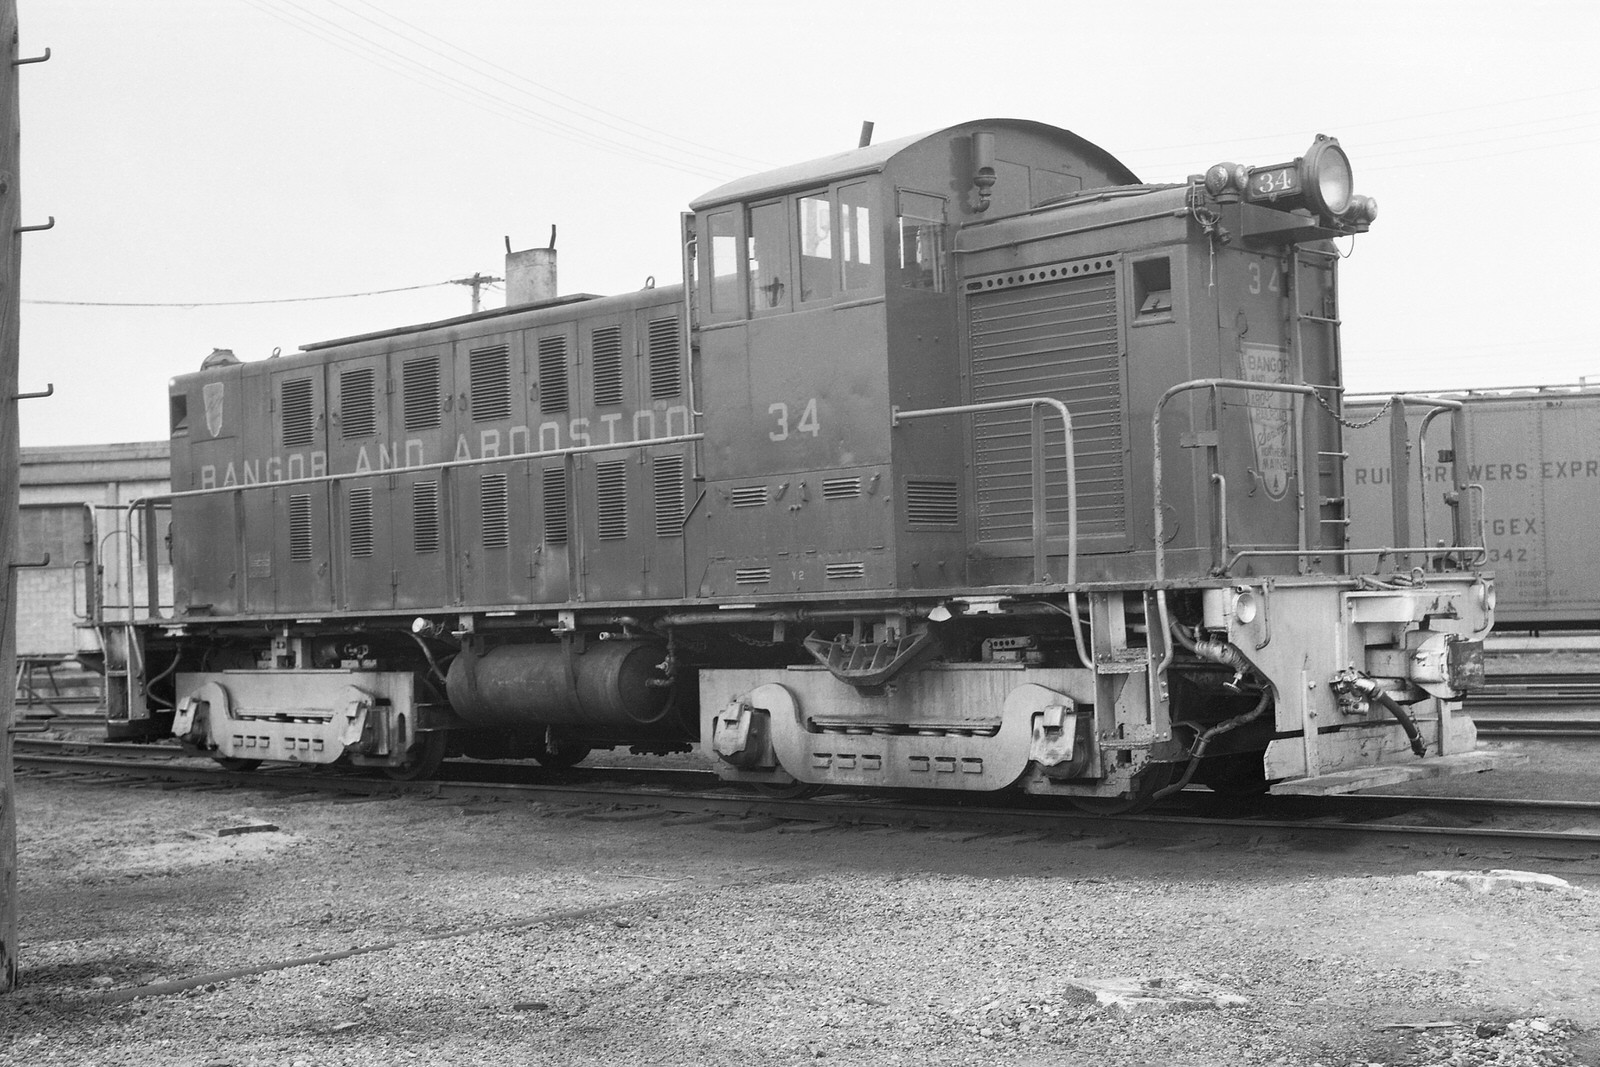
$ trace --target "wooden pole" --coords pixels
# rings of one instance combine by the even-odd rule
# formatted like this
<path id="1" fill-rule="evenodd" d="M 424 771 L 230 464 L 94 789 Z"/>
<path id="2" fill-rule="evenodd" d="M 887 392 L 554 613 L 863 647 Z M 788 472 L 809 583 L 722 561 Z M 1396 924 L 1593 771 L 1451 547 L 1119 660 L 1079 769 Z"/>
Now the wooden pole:
<path id="1" fill-rule="evenodd" d="M 15 716 L 15 622 L 14 561 L 18 514 L 19 438 L 16 395 L 18 391 L 20 227 L 19 203 L 20 121 L 18 98 L 18 29 L 16 0 L 0 0 L 0 41 L 10 45 L 0 48 L 4 66 L 0 73 L 0 565 L 0 680 L 0 993 L 15 988 L 18 968 L 18 927 L 16 826 L 11 727 Z"/>

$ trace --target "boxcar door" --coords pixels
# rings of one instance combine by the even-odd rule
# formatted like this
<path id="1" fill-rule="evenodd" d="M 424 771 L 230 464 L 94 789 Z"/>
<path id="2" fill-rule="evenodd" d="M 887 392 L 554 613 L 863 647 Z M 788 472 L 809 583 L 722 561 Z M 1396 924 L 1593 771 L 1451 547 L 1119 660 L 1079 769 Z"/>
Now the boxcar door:
<path id="1" fill-rule="evenodd" d="M 394 574 L 396 607 L 424 610 L 443 608 L 455 604 L 448 528 L 443 522 L 441 484 L 447 473 L 439 470 L 418 471 L 410 469 L 446 461 L 454 454 L 454 366 L 449 345 L 440 345 L 392 354 L 388 368 L 399 401 L 389 409 L 392 465 L 399 471 L 392 477 L 393 554 L 390 558 Z"/>

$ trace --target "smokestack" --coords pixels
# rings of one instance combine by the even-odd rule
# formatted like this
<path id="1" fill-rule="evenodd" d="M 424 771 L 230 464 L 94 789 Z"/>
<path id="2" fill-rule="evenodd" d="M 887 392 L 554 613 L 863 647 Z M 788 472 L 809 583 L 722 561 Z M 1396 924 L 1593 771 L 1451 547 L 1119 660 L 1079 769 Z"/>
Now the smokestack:
<path id="1" fill-rule="evenodd" d="M 552 225 L 549 247 L 523 250 L 515 252 L 511 251 L 509 237 L 506 238 L 505 276 L 506 282 L 506 306 L 509 307 L 552 300 L 557 297 L 557 256 L 555 248 L 556 227 Z"/>

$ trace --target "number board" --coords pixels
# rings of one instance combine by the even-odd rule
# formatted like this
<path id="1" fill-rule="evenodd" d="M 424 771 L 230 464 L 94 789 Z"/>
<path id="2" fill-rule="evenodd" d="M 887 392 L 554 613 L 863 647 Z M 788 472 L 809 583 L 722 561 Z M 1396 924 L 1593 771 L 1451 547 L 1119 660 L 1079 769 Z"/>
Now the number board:
<path id="1" fill-rule="evenodd" d="M 1286 195 L 1299 192 L 1302 186 L 1298 170 L 1292 163 L 1279 166 L 1253 169 L 1249 172 L 1247 198 L 1251 200 L 1269 200 Z"/>

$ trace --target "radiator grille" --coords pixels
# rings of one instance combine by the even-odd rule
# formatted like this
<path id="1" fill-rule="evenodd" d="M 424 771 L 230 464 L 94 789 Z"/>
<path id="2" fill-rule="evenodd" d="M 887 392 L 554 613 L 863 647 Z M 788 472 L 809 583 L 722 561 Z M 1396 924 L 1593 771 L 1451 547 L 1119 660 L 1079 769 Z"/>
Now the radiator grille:
<path id="1" fill-rule="evenodd" d="M 1016 282 L 968 294 L 974 403 L 1047 395 L 1062 400 L 1072 414 L 1075 432 L 1080 532 L 1087 534 L 1121 535 L 1126 529 L 1125 440 L 1121 357 L 1118 332 L 1115 275 L 1105 270 L 1026 284 Z M 1032 536 L 1031 414 L 1022 408 L 974 416 L 978 538 L 983 541 L 1021 540 Z M 1063 434 L 1055 414 L 1047 413 L 1045 424 L 1046 472 L 1050 524 L 1064 524 L 1068 519 Z"/>
<path id="2" fill-rule="evenodd" d="M 308 494 L 294 494 L 289 497 L 289 558 L 294 561 L 308 561 L 313 558 L 312 499 Z"/>
<path id="3" fill-rule="evenodd" d="M 372 487 L 359 487 L 349 489 L 348 500 L 349 539 L 351 557 L 364 558 L 372 556 L 374 551 L 373 500 Z"/>
<path id="4" fill-rule="evenodd" d="M 909 523 L 922 526 L 953 527 L 959 525 L 959 488 L 956 482 L 908 479 L 905 484 L 907 519 Z"/>
<path id="5" fill-rule="evenodd" d="M 734 508 L 747 508 L 764 506 L 767 501 L 767 487 L 763 485 L 734 487 L 730 494 L 731 503 Z"/>
<path id="6" fill-rule="evenodd" d="M 542 473 L 543 523 L 545 543 L 564 546 L 568 541 L 568 497 L 566 472 L 563 466 L 546 467 Z"/>
<path id="7" fill-rule="evenodd" d="M 471 351 L 469 355 L 469 368 L 471 399 L 471 416 L 474 422 L 507 419 L 512 413 L 509 346 L 499 345 L 493 347 Z"/>
<path id="8" fill-rule="evenodd" d="M 406 430 L 419 430 L 439 427 L 441 420 L 440 389 L 440 359 L 435 356 L 405 361 L 402 367 L 403 419 Z"/>
<path id="9" fill-rule="evenodd" d="M 853 561 L 844 563 L 828 564 L 825 568 L 826 578 L 830 580 L 841 580 L 858 579 L 864 577 L 865 571 L 864 563 L 859 561 Z"/>
<path id="10" fill-rule="evenodd" d="M 283 380 L 281 387 L 281 400 L 280 404 L 282 443 L 285 448 L 298 448 L 313 445 L 315 438 L 315 420 L 313 383 L 310 378 Z"/>
<path id="11" fill-rule="evenodd" d="M 652 466 L 655 514 L 654 518 L 655 532 L 658 538 L 681 537 L 686 516 L 686 493 L 684 477 L 684 457 L 679 455 L 653 457 Z"/>
<path id="12" fill-rule="evenodd" d="M 505 473 L 483 474 L 480 493 L 482 538 L 483 547 L 487 549 L 507 548 L 509 543 L 508 477 Z"/>
<path id="13" fill-rule="evenodd" d="M 418 553 L 430 553 L 438 551 L 440 546 L 440 532 L 437 482 L 429 481 L 416 483 L 413 487 L 412 500 L 413 535 L 414 550 Z"/>
<path id="14" fill-rule="evenodd" d="M 567 358 L 567 344 L 565 335 L 541 338 L 538 344 L 538 383 L 541 413 L 552 413 L 564 411 L 569 407 L 569 396 Z"/>
<path id="15" fill-rule="evenodd" d="M 616 325 L 594 330 L 591 340 L 593 364 L 593 381 L 594 403 L 598 405 L 622 404 L 624 398 L 623 379 L 623 361 L 621 328 Z"/>
<path id="16" fill-rule="evenodd" d="M 343 372 L 340 376 L 340 399 L 341 437 L 346 440 L 371 435 L 377 431 L 377 418 L 374 371 L 371 367 Z"/>
<path id="17" fill-rule="evenodd" d="M 769 583 L 771 579 L 771 568 L 745 568 L 735 570 L 735 583 L 741 585 L 753 585 Z"/>
<path id="18" fill-rule="evenodd" d="M 682 378 L 680 364 L 680 331 L 678 318 L 653 319 L 648 326 L 648 339 L 650 394 L 653 400 L 679 396 L 682 390 Z"/>
<path id="19" fill-rule="evenodd" d="M 623 539 L 627 536 L 628 523 L 627 510 L 627 460 L 596 462 L 595 467 L 596 504 L 598 535 L 601 540 Z"/>

